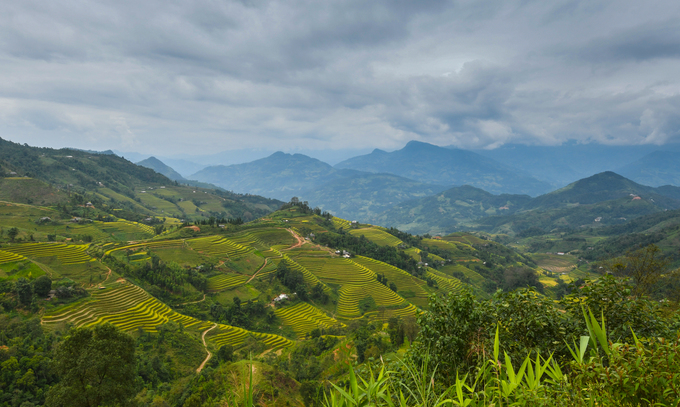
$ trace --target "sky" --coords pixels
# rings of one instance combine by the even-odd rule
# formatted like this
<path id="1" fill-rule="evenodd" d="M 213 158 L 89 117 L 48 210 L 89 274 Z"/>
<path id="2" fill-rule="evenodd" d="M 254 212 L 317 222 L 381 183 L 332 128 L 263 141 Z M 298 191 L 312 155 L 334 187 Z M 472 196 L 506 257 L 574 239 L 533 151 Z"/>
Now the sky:
<path id="1" fill-rule="evenodd" d="M 508 143 L 558 145 L 566 141 L 623 145 L 679 143 L 680 137 L 680 1 L 596 0 L 412 1 L 408 0 L 160 1 L 0 0 L 0 138 L 33 145 L 101 150 L 112 149 L 171 156 L 212 154 L 227 150 L 336 150 L 399 149 L 410 140 L 469 148 L 492 149 Z"/>

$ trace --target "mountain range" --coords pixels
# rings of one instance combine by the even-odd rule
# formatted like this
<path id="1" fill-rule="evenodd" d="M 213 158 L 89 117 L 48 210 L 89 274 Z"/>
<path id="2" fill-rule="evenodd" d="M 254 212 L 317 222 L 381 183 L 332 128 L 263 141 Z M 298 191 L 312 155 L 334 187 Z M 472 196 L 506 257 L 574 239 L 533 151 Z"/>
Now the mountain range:
<path id="1" fill-rule="evenodd" d="M 375 223 L 416 233 L 444 234 L 459 230 L 473 229 L 496 233 L 520 233 L 528 229 L 544 232 L 557 228 L 568 229 L 587 226 L 594 227 L 620 224 L 634 218 L 662 211 L 680 208 L 680 187 L 668 186 L 657 188 L 641 185 L 613 172 L 604 172 L 578 181 L 558 190 L 534 198 L 524 195 L 494 195 L 482 190 L 468 186 L 453 188 L 433 196 L 397 204 L 375 218 Z"/>
<path id="2" fill-rule="evenodd" d="M 403 149 L 392 152 L 387 152 L 376 149 L 371 154 L 355 157 L 337 164 L 336 168 L 357 170 L 376 173 L 381 172 L 395 174 L 403 177 L 428 183 L 453 186 L 471 185 L 493 193 L 518 193 L 532 195 L 537 195 L 550 191 L 551 187 L 549 183 L 537 179 L 513 168 L 471 151 L 441 147 L 426 143 L 411 140 Z"/>

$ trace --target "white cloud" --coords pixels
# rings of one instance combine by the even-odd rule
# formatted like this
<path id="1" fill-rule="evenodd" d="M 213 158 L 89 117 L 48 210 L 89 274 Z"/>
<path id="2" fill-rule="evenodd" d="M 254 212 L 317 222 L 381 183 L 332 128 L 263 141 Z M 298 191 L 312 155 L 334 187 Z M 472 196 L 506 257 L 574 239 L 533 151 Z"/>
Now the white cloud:
<path id="1" fill-rule="evenodd" d="M 568 139 L 623 144 L 680 142 L 680 78 L 679 3 L 670 0 L 641 3 L 631 0 L 582 2 L 570 0 L 552 2 L 530 1 L 332 1 L 166 2 L 98 1 L 72 0 L 49 3 L 0 1 L 0 107 L 0 129 L 3 138 L 40 145 L 105 149 L 125 147 L 162 154 L 249 148 L 293 149 L 304 148 L 398 148 L 411 138 L 443 145 L 492 148 L 510 142 L 558 144 Z"/>

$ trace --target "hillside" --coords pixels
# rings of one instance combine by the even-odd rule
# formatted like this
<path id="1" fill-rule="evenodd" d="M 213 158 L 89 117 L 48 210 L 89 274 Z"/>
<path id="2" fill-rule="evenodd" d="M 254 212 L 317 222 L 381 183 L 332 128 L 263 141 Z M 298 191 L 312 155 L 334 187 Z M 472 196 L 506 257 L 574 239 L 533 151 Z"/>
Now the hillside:
<path id="1" fill-rule="evenodd" d="M 512 168 L 470 151 L 445 148 L 422 142 L 411 141 L 403 149 L 388 153 L 377 149 L 370 154 L 352 158 L 337 164 L 334 168 L 349 169 L 378 173 L 390 173 L 422 182 L 448 186 L 461 185 L 470 185 L 494 193 L 505 193 L 526 194 L 534 196 L 547 192 L 550 188 L 549 184 L 523 174 Z"/>
<path id="2" fill-rule="evenodd" d="M 137 186 L 171 183 L 166 177 L 148 168 L 137 166 L 122 158 L 111 154 L 99 154 L 69 149 L 56 149 L 31 147 L 0 139 L 0 168 L 7 176 L 13 172 L 20 176 L 40 179 L 56 187 L 66 188 L 92 189 L 102 185 L 119 193 L 130 194 Z"/>
<path id="3" fill-rule="evenodd" d="M 164 163 L 158 159 L 154 157 L 150 157 L 146 159 L 136 163 L 136 164 L 153 170 L 156 172 L 161 174 L 174 181 L 185 181 L 185 178 L 169 166 Z"/>
<path id="4" fill-rule="evenodd" d="M 210 185 L 201 185 L 197 182 L 186 181 L 200 186 L 184 186 L 151 169 L 137 165 L 108 152 L 100 154 L 78 150 L 41 148 L 27 146 L 0 139 L 0 179 L 3 187 L 0 193 L 0 200 L 49 206 L 63 204 L 63 216 L 69 216 L 86 217 L 112 217 L 137 221 L 151 217 L 183 219 L 224 218 L 239 218 L 248 221 L 267 214 L 279 208 L 283 202 L 254 195 L 244 195 L 231 192 L 216 190 Z M 83 208 L 88 201 L 92 204 L 93 208 Z"/>
<path id="5" fill-rule="evenodd" d="M 339 217 L 366 222 L 373 221 L 376 215 L 395 205 L 405 201 L 432 195 L 444 189 L 444 187 L 418 182 L 391 174 L 372 174 L 362 173 L 344 177 L 331 181 L 312 189 L 300 193 L 301 198 L 322 209 L 330 212 Z"/>
<path id="6" fill-rule="evenodd" d="M 455 187 L 435 195 L 398 204 L 373 218 L 375 223 L 389 227 L 395 227 L 401 230 L 419 234 L 427 233 L 435 235 L 440 234 L 446 234 L 468 228 L 479 218 L 496 215 L 507 215 L 515 213 L 532 199 L 527 195 L 512 195 L 508 194 L 494 195 L 481 189 L 466 185 L 461 187 Z"/>
<path id="7" fill-rule="evenodd" d="M 636 182 L 646 185 L 657 187 L 664 185 L 669 185 L 680 186 L 680 152 L 672 151 L 655 151 L 627 165 L 620 167 L 616 172 Z"/>

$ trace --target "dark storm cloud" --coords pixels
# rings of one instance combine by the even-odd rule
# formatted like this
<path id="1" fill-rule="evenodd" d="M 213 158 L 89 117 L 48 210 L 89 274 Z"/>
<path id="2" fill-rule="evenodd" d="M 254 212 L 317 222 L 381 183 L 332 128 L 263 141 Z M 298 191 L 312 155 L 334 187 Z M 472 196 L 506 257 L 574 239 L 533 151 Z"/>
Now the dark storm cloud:
<path id="1" fill-rule="evenodd" d="M 597 38 L 591 41 L 578 52 L 584 59 L 596 62 L 617 61 L 625 61 L 630 60 L 639 62 L 662 58 L 680 58 L 680 20 L 675 19 L 648 23 L 630 29 L 622 30 L 602 38 Z"/>
<path id="2" fill-rule="evenodd" d="M 636 2 L 632 1 L 396 1 L 100 1 L 66 0 L 57 2 L 1 1 L 0 29 L 0 137 L 42 145 L 70 145 L 86 148 L 127 148 L 168 154 L 198 149 L 219 150 L 241 148 L 398 148 L 411 139 L 470 147 L 493 147 L 508 142 L 556 144 L 568 139 L 614 143 L 663 143 L 678 140 L 680 82 L 676 76 L 680 68 L 680 4 L 673 1 Z"/>

